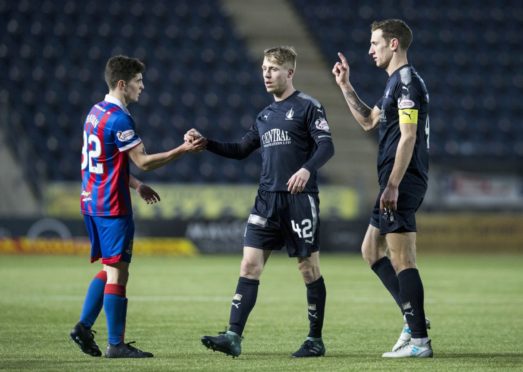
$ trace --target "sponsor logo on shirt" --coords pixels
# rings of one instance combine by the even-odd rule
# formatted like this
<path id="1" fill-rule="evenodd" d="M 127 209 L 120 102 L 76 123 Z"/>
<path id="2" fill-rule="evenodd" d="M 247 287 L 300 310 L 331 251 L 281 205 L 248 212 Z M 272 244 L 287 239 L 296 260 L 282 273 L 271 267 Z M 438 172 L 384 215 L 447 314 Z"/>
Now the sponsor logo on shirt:
<path id="1" fill-rule="evenodd" d="M 82 202 L 92 201 L 90 200 L 92 200 L 91 193 L 92 192 L 82 191 L 81 195 L 82 197 Z"/>
<path id="2" fill-rule="evenodd" d="M 409 99 L 404 98 L 400 98 L 398 102 L 398 108 L 401 109 L 411 108 L 415 106 L 415 102 Z"/>
<path id="3" fill-rule="evenodd" d="M 127 130 L 125 131 L 119 131 L 117 132 L 117 136 L 118 140 L 122 142 L 126 142 L 130 140 L 134 137 L 135 133 L 134 130 Z"/>
<path id="4" fill-rule="evenodd" d="M 275 128 L 264 133 L 262 137 L 262 142 L 265 147 L 280 145 L 284 145 L 291 144 L 292 140 L 287 131 Z"/>
<path id="5" fill-rule="evenodd" d="M 317 129 L 329 132 L 330 130 L 329 125 L 325 118 L 321 117 L 315 121 L 315 125 Z"/>

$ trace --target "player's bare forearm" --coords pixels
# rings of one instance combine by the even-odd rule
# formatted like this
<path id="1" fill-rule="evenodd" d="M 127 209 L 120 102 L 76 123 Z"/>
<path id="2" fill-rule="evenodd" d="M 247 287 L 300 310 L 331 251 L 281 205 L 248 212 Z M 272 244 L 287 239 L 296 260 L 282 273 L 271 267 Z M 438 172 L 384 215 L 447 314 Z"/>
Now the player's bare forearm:
<path id="1" fill-rule="evenodd" d="M 340 88 L 352 114 L 356 120 L 365 131 L 371 130 L 377 125 L 379 110 L 375 109 L 373 110 L 360 99 L 350 82 L 350 66 L 345 56 L 340 52 L 338 52 L 339 61 L 336 62 L 333 67 L 332 72 L 335 78 L 336 83 Z"/>
<path id="2" fill-rule="evenodd" d="M 141 181 L 134 176 L 132 175 L 130 175 L 129 178 L 129 185 L 131 188 L 136 190 L 142 183 Z"/>
<path id="3" fill-rule="evenodd" d="M 410 134 L 408 135 L 402 135 L 397 146 L 396 155 L 393 168 L 389 177 L 388 184 L 393 187 L 397 188 L 404 176 L 412 157 L 416 139 L 416 136 Z"/>
<path id="4" fill-rule="evenodd" d="M 344 88 L 346 89 L 342 89 L 345 99 L 351 111 L 355 117 L 358 117 L 364 120 L 370 116 L 371 110 L 358 96 L 354 89 Z"/>
<path id="5" fill-rule="evenodd" d="M 152 204 L 156 203 L 160 201 L 160 197 L 158 193 L 153 189 L 149 186 L 145 184 L 131 174 L 129 177 L 129 186 L 137 191 L 140 197 L 148 204 Z"/>
<path id="6" fill-rule="evenodd" d="M 202 139 L 191 142 L 193 143 L 185 142 L 175 148 L 168 151 L 154 154 L 146 154 L 145 148 L 142 144 L 130 150 L 129 155 L 134 164 L 143 171 L 148 171 L 156 169 L 166 164 L 188 152 L 199 151 L 203 145 L 203 141 Z"/>
<path id="7" fill-rule="evenodd" d="M 372 111 L 370 107 L 363 102 L 357 94 L 355 90 L 350 86 L 345 86 L 340 88 L 341 89 L 347 104 L 353 116 L 363 129 L 367 131 L 371 129 L 375 126 L 372 119 Z"/>
<path id="8" fill-rule="evenodd" d="M 148 171 L 153 170 L 159 168 L 176 159 L 180 157 L 190 151 L 183 144 L 176 148 L 165 152 L 155 154 L 147 155 L 145 160 L 142 164 L 143 170 Z"/>

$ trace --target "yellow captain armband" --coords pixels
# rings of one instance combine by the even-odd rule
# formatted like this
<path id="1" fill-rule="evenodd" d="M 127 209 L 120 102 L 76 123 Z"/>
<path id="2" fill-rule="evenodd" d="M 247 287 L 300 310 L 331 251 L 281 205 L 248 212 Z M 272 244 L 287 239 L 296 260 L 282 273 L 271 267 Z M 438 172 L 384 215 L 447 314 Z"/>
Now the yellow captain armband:
<path id="1" fill-rule="evenodd" d="M 417 124 L 418 122 L 418 110 L 416 109 L 400 109 L 399 111 L 398 109 L 399 120 L 399 124 Z"/>

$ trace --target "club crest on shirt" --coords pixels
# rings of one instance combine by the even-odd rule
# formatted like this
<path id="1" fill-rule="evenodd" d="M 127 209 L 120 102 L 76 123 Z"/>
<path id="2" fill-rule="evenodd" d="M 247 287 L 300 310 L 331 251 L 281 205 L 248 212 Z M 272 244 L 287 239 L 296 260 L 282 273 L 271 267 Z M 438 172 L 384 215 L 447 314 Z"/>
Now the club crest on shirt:
<path id="1" fill-rule="evenodd" d="M 321 117 L 315 121 L 315 125 L 317 129 L 329 132 L 330 130 L 329 125 L 325 118 Z"/>
<path id="2" fill-rule="evenodd" d="M 134 130 L 127 130 L 125 131 L 118 131 L 116 136 L 119 141 L 124 142 L 131 140 L 134 136 L 135 134 Z"/>
<path id="3" fill-rule="evenodd" d="M 294 116 L 294 111 L 292 107 L 291 109 L 286 112 L 285 116 L 285 120 L 293 120 Z"/>

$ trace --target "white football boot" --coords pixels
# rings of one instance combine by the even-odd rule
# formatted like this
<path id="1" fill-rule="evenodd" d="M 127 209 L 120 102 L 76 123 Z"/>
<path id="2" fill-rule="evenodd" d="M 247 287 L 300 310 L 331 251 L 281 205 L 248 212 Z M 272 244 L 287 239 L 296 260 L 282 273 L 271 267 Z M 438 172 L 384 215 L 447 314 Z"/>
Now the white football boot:
<path id="1" fill-rule="evenodd" d="M 407 345 L 408 345 L 411 339 L 411 331 L 406 321 L 405 316 L 404 318 L 404 325 L 397 341 L 392 348 L 393 353 L 394 352 Z M 431 326 L 430 321 L 430 320 L 426 318 L 426 326 L 429 330 Z"/>
<path id="2" fill-rule="evenodd" d="M 430 339 L 422 344 L 416 345 L 413 340 L 406 345 L 399 349 L 395 351 L 387 352 L 382 355 L 382 357 L 387 358 L 429 358 L 433 357 L 433 352 Z"/>

